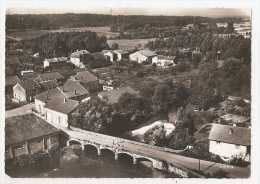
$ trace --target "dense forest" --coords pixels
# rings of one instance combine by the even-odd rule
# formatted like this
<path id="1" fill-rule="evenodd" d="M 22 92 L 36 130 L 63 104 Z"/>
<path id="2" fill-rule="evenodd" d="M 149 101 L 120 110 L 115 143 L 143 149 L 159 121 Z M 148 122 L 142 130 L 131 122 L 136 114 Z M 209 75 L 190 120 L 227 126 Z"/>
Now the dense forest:
<path id="1" fill-rule="evenodd" d="M 117 32 L 121 31 L 134 30 L 141 28 L 148 27 L 168 27 L 173 26 L 182 27 L 188 24 L 198 24 L 206 22 L 212 24 L 219 22 L 219 23 L 234 22 L 241 22 L 241 18 L 214 18 L 194 16 L 155 16 L 133 15 L 126 16 L 124 15 L 116 15 L 86 14 L 81 14 L 68 13 L 64 14 L 44 14 L 40 15 L 30 14 L 22 14 L 6 15 L 6 29 L 17 29 L 21 30 L 28 29 L 58 29 L 62 27 L 67 27 L 71 28 L 76 27 L 83 27 L 88 26 L 92 27 L 105 26 L 110 26 L 112 31 Z"/>
<path id="2" fill-rule="evenodd" d="M 34 53 L 39 53 L 43 56 L 48 57 L 49 55 L 62 56 L 67 56 L 70 55 L 68 54 L 77 50 L 84 49 L 88 50 L 90 52 L 99 52 L 103 50 L 104 49 L 109 47 L 107 44 L 107 38 L 104 36 L 99 36 L 94 32 L 88 31 L 86 32 L 67 32 L 57 33 L 47 34 L 37 38 L 35 40 L 28 42 L 27 47 L 31 49 Z"/>

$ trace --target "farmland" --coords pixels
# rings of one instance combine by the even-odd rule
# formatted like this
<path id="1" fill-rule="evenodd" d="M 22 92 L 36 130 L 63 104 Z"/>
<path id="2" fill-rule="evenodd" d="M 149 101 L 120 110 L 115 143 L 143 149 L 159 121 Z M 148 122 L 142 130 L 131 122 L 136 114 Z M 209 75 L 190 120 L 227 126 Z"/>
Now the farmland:
<path id="1" fill-rule="evenodd" d="M 135 48 L 136 47 L 140 49 L 143 49 L 145 44 L 149 42 L 147 41 L 154 41 L 155 39 L 156 38 L 151 38 L 149 39 L 132 39 L 134 40 L 123 39 L 107 40 L 108 43 L 110 47 L 111 47 L 113 43 L 118 43 L 120 49 L 125 50 L 131 50 Z"/>
<path id="2" fill-rule="evenodd" d="M 42 36 L 42 35 L 50 33 L 63 32 L 67 32 L 80 31 L 78 32 L 87 31 L 93 31 L 97 33 L 97 35 L 102 36 L 100 35 L 111 36 L 118 35 L 118 33 L 114 33 L 110 32 L 110 27 L 81 27 L 77 28 L 63 28 L 55 30 L 31 30 L 33 29 L 27 30 L 27 39 L 31 39 Z M 7 35 L 10 40 L 10 38 L 17 39 L 25 39 L 26 32 L 24 31 L 10 30 L 6 33 L 6 37 Z"/>

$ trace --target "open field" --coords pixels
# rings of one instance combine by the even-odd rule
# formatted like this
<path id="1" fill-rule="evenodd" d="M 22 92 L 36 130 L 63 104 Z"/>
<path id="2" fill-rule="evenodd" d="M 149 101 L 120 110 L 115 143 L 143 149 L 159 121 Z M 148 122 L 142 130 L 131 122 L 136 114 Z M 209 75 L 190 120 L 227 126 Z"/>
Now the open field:
<path id="1" fill-rule="evenodd" d="M 123 39 L 107 40 L 107 42 L 109 45 L 111 47 L 113 43 L 118 43 L 120 49 L 125 50 L 130 50 L 135 48 L 135 47 L 139 48 L 139 44 L 141 45 L 140 49 L 143 49 L 145 44 L 149 42 L 147 41 L 153 41 L 157 38 L 151 38 L 149 39 L 132 39 L 134 40 Z"/>
<path id="2" fill-rule="evenodd" d="M 97 33 L 97 35 L 101 36 L 102 35 L 109 36 L 118 35 L 118 33 L 114 33 L 110 32 L 110 27 L 80 27 L 78 28 L 63 28 L 56 30 L 27 30 L 27 39 L 31 39 L 42 36 L 42 35 L 50 33 L 63 32 L 69 32 L 78 31 L 82 32 L 87 31 L 93 31 Z M 10 38 L 17 39 L 25 39 L 25 31 L 19 31 L 14 30 L 6 32 L 6 36 L 10 39 Z"/>

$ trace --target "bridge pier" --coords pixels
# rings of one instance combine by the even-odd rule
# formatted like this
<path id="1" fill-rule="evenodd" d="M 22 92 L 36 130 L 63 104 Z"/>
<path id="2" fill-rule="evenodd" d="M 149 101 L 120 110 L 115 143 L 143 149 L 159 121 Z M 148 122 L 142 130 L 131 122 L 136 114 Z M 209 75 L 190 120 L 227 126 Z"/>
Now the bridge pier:
<path id="1" fill-rule="evenodd" d="M 118 160 L 118 153 L 116 151 L 115 156 L 115 160 Z"/>
<path id="2" fill-rule="evenodd" d="M 137 164 L 137 160 L 134 156 L 133 159 L 133 164 Z"/>
<path id="3" fill-rule="evenodd" d="M 98 155 L 102 155 L 101 149 L 99 147 L 98 150 Z"/>

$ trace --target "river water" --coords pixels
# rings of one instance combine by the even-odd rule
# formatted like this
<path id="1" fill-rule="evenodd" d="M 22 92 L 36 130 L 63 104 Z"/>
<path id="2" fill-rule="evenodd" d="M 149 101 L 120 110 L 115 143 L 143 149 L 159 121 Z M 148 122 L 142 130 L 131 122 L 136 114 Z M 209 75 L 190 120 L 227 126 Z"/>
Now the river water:
<path id="1" fill-rule="evenodd" d="M 52 158 L 46 158 L 36 163 L 27 165 L 23 167 L 10 170 L 6 170 L 6 172 L 10 177 L 19 178 L 160 178 L 177 177 L 172 174 L 167 173 L 162 171 L 156 170 L 152 168 L 152 163 L 148 161 L 143 161 L 135 165 L 133 164 L 133 160 L 131 156 L 124 154 L 120 155 L 119 159 L 116 161 L 114 157 L 114 153 L 108 150 L 102 150 L 102 155 L 98 156 L 96 148 L 91 146 L 86 146 L 84 151 L 81 150 L 78 145 L 74 145 L 69 147 L 63 148 L 61 155 L 57 155 Z"/>

